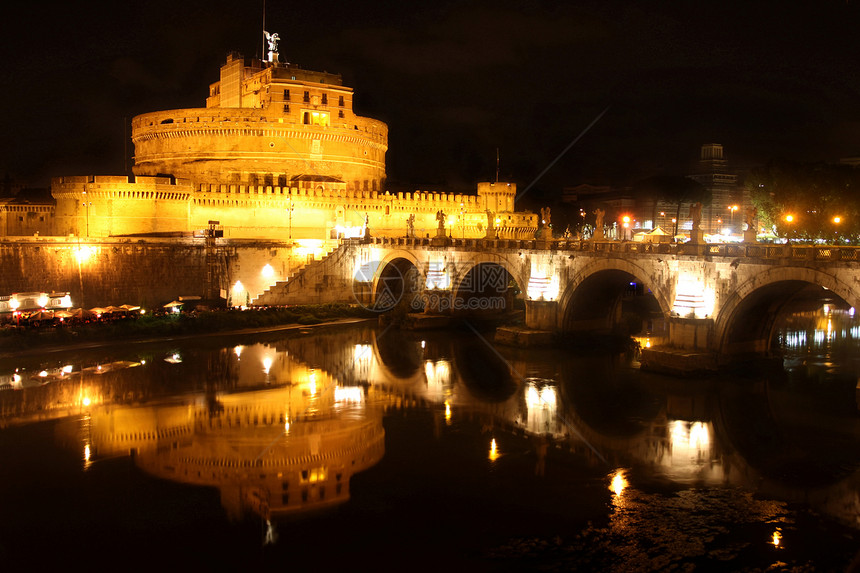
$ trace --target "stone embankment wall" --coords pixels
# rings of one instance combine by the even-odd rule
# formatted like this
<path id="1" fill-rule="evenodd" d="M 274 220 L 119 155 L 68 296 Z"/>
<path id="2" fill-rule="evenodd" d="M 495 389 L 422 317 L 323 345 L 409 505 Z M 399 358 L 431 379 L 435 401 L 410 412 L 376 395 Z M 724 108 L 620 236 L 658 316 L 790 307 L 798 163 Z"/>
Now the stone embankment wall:
<path id="1" fill-rule="evenodd" d="M 206 282 L 206 249 L 201 245 L 182 243 L 103 240 L 51 239 L 0 241 L 0 293 L 9 294 L 18 292 L 43 291 L 71 292 L 73 307 L 88 307 L 128 304 L 140 305 L 147 308 L 168 302 L 181 295 L 202 295 Z"/>
<path id="2" fill-rule="evenodd" d="M 73 306 L 87 308 L 126 304 L 140 305 L 147 309 L 154 309 L 181 296 L 193 295 L 206 297 L 208 274 L 212 273 L 212 287 L 217 294 L 227 294 L 234 304 L 245 304 L 246 300 L 255 298 L 269 286 L 290 275 L 290 269 L 299 269 L 308 259 L 299 260 L 288 245 L 275 241 L 218 241 L 214 249 L 208 251 L 203 239 L 180 238 L 172 239 L 86 239 L 47 237 L 0 241 L 0 295 L 27 292 L 70 292 Z M 241 292 L 236 292 L 236 283 L 241 283 Z"/>

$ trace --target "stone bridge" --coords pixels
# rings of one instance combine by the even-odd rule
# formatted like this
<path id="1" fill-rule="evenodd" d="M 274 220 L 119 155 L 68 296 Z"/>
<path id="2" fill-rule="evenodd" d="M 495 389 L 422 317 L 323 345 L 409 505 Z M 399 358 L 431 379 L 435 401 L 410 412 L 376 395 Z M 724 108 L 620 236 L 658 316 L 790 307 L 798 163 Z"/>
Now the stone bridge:
<path id="1" fill-rule="evenodd" d="M 836 304 L 853 307 L 860 305 L 860 247 L 755 244 L 676 244 L 621 242 L 559 242 L 463 239 L 377 239 L 359 243 L 344 243 L 328 257 L 310 265 L 290 281 L 277 284 L 253 302 L 258 305 L 357 301 L 379 312 L 399 309 L 430 314 L 468 315 L 514 309 L 514 297 L 524 300 L 526 327 L 532 331 L 560 333 L 624 331 L 623 301 L 640 298 L 637 308 L 654 340 L 662 349 L 701 367 L 712 368 L 742 356 L 767 353 L 777 316 L 791 303 L 801 298 L 833 299 Z"/>

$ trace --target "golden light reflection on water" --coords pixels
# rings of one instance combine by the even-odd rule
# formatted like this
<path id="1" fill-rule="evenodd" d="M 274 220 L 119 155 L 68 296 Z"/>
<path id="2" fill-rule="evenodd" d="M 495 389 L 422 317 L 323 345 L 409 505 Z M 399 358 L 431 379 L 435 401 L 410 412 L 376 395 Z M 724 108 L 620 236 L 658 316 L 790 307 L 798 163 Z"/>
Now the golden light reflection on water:
<path id="1" fill-rule="evenodd" d="M 623 469 L 618 469 L 613 476 L 610 485 L 609 489 L 614 492 L 615 496 L 620 496 L 624 490 L 628 487 L 629 484 L 625 476 L 625 473 Z"/>
<path id="2" fill-rule="evenodd" d="M 782 535 L 779 529 L 777 529 L 772 535 L 772 539 L 771 543 L 776 547 L 779 547 L 782 539 Z"/>
<path id="3" fill-rule="evenodd" d="M 444 404 L 445 404 L 445 418 L 446 424 L 450 425 L 452 416 L 451 409 L 450 401 L 446 400 Z"/>
<path id="4" fill-rule="evenodd" d="M 493 462 L 497 460 L 500 456 L 497 446 L 495 438 L 493 438 L 491 442 L 489 454 L 489 459 Z"/>

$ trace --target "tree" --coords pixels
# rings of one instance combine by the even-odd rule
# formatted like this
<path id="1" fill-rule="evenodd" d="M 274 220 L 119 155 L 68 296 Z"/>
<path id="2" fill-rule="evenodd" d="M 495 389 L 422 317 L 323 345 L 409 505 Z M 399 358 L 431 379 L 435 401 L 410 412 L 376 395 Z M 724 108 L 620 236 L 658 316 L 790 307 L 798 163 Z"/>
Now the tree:
<path id="1" fill-rule="evenodd" d="M 860 171 L 849 166 L 820 163 L 805 163 L 782 160 L 774 160 L 764 166 L 754 169 L 747 178 L 746 185 L 753 203 L 757 210 L 760 223 L 773 229 L 778 236 L 797 240 L 856 243 L 860 234 L 860 210 L 858 206 L 860 198 Z"/>

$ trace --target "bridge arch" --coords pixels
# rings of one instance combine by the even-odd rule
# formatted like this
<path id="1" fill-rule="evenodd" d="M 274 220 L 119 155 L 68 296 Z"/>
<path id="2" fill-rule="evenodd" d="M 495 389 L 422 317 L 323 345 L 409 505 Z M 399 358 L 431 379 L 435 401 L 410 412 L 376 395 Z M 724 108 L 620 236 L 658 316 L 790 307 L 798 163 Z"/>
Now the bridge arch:
<path id="1" fill-rule="evenodd" d="M 412 252 L 405 250 L 393 250 L 385 254 L 380 261 L 374 262 L 375 266 L 371 288 L 371 294 L 372 308 L 381 312 L 392 310 L 400 305 L 409 305 L 411 310 L 418 311 L 422 309 L 420 297 L 425 281 L 425 277 L 422 263 Z"/>
<path id="2" fill-rule="evenodd" d="M 586 265 L 569 283 L 559 298 L 558 329 L 563 332 L 569 332 L 574 330 L 603 329 L 611 327 L 618 316 L 622 296 L 632 281 L 650 290 L 657 307 L 664 317 L 671 314 L 673 291 L 656 284 L 654 280 L 645 280 L 654 274 L 653 267 L 647 268 L 640 265 L 639 261 L 616 258 L 594 260 Z"/>
<path id="3" fill-rule="evenodd" d="M 513 281 L 520 293 L 524 293 L 528 282 L 528 277 L 523 277 L 522 264 L 511 263 L 507 258 L 495 256 L 483 256 L 458 263 L 455 276 L 452 277 L 452 304 L 455 311 L 460 313 L 512 311 L 514 296 L 508 289 L 509 282 Z"/>
<path id="4" fill-rule="evenodd" d="M 815 269 L 804 267 L 772 267 L 762 272 L 756 273 L 748 280 L 737 287 L 721 305 L 714 324 L 714 338 L 718 352 L 722 357 L 752 353 L 762 354 L 767 352 L 779 314 L 789 303 L 804 295 L 836 296 L 848 305 L 856 307 L 860 302 L 860 291 L 843 281 L 837 276 Z"/>

